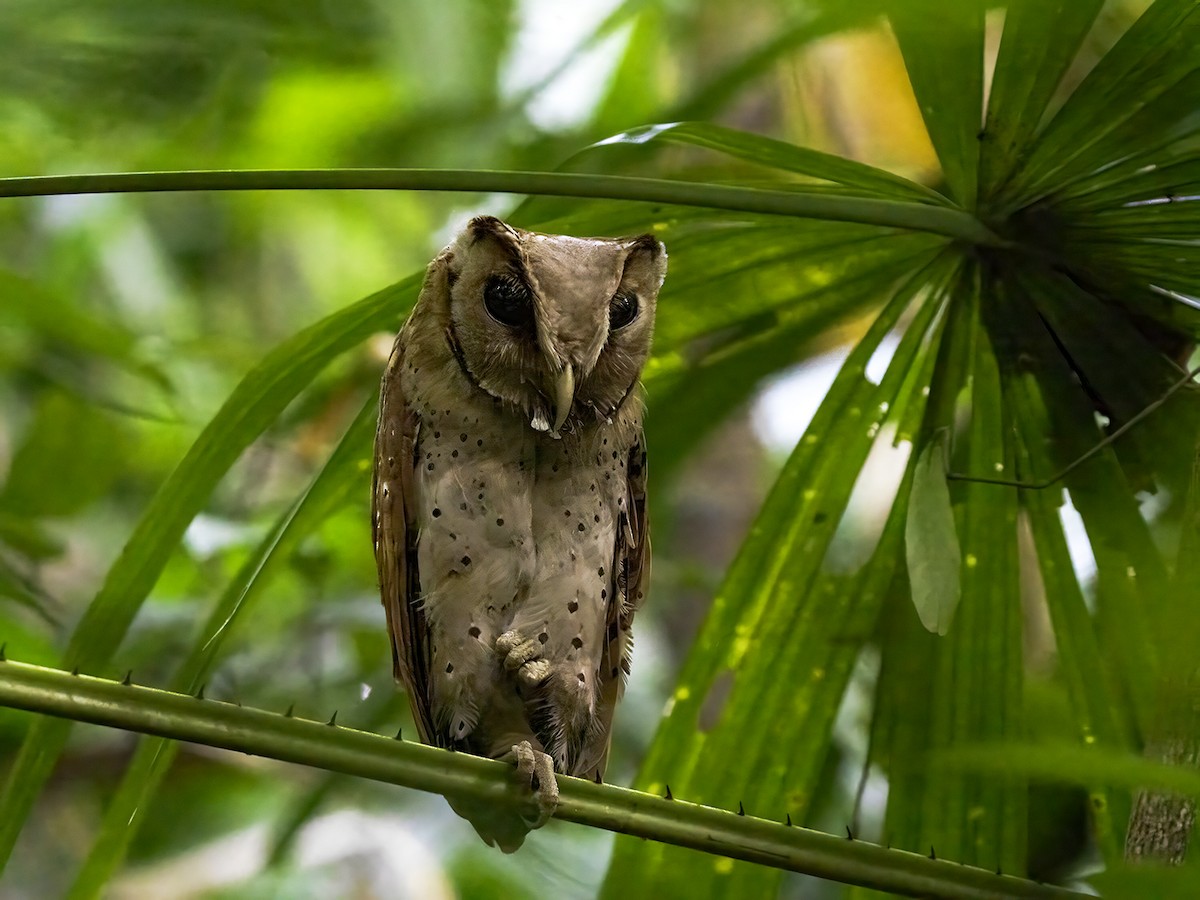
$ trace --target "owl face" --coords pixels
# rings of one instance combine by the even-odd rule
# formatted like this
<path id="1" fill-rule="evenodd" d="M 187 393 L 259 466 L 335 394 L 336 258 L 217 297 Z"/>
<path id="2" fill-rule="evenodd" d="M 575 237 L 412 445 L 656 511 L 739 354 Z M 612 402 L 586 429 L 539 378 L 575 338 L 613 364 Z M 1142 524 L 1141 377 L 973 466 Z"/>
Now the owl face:
<path id="1" fill-rule="evenodd" d="M 450 248 L 448 336 L 460 366 L 478 388 L 520 410 L 534 429 L 558 435 L 569 423 L 609 419 L 634 390 L 651 347 L 656 299 L 667 269 L 664 245 L 650 235 L 625 239 L 585 239 L 520 231 L 492 217 L 475 218 Z"/>

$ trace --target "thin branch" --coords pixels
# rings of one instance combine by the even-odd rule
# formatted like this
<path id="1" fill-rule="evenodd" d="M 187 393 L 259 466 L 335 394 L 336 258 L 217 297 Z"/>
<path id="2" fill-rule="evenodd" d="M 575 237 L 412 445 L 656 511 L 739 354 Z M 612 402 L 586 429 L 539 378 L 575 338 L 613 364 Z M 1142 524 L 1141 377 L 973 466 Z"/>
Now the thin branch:
<path id="1" fill-rule="evenodd" d="M 1115 430 L 1068 464 L 1054 475 L 1040 481 L 1028 481 L 1004 479 L 953 472 L 946 468 L 945 479 L 975 483 L 1014 487 L 1032 490 L 1041 490 L 1054 485 L 1122 437 L 1134 427 L 1161 407 L 1180 390 L 1193 383 L 1200 370 L 1200 364 L 1187 371 L 1158 398 L 1150 403 Z M 946 459 L 950 458 L 952 450 L 947 452 Z"/>
<path id="2" fill-rule="evenodd" d="M 0 198 L 76 194 L 194 191 L 295 190 L 395 190 L 508 193 L 636 201 L 850 222 L 932 233 L 986 246 L 1009 246 L 967 211 L 928 204 L 787 190 L 779 191 L 673 180 L 577 173 L 435 169 L 228 170 L 90 174 L 0 178 Z"/>
<path id="3" fill-rule="evenodd" d="M 10 661 L 0 661 L 0 705 L 239 751 L 437 793 L 468 797 L 491 803 L 520 803 L 523 798 L 508 766 L 498 762 L 336 726 L 210 700 Z M 945 898 L 1079 898 L 1084 894 L 863 842 L 626 789 L 560 776 L 560 802 L 555 816 L 573 822 L 820 877 L 910 896 Z"/>

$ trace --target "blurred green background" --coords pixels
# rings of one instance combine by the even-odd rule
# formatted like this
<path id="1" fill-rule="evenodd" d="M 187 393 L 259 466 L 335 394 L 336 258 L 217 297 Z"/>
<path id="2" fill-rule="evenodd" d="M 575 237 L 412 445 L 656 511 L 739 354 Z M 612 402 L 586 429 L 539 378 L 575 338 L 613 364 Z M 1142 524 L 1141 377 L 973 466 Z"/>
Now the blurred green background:
<path id="1" fill-rule="evenodd" d="M 935 185 L 939 169 L 893 38 L 879 18 L 884 2 L 685 0 L 526 0 L 337 0 L 157 0 L 9 0 L 0 6 L 0 175 L 177 169 L 408 166 L 501 169 L 591 169 L 588 145 L 642 124 L 688 120 L 716 122 L 847 156 Z M 12 658 L 51 665 L 152 495 L 244 374 L 275 344 L 331 312 L 420 270 L 472 214 L 514 211 L 514 197 L 422 193 L 254 193 L 79 196 L 0 201 L 0 583 L 0 633 Z M 107 895 L 115 897 L 593 897 L 604 875 L 612 836 L 558 823 L 534 835 L 516 858 L 488 851 L 439 798 L 189 745 L 177 757 Z M 846 350 L 867 325 L 856 309 L 815 326 L 785 363 L 803 363 L 800 376 L 683 433 L 660 471 L 651 450 L 655 536 L 654 595 L 639 619 L 633 678 L 618 721 L 610 781 L 630 784 L 710 598 L 770 483 Z M 409 723 L 405 700 L 394 690 L 367 523 L 369 473 L 289 555 L 229 637 L 207 695 L 300 714 L 384 732 Z M 384 333 L 331 365 L 234 466 L 169 563 L 107 673 L 165 685 L 215 598 L 327 456 L 376 386 L 392 334 Z M 40 898 L 64 893 L 88 850 L 135 741 L 127 734 L 78 725 L 0 884 L 3 897 Z M 814 820 L 836 832 L 847 822 L 868 737 L 869 659 L 842 707 Z M 603 170 L 754 182 L 753 167 L 670 146 L 650 160 L 610 147 Z M 1034 733 L 1054 732 L 1066 701 L 1050 679 L 1045 627 L 1031 630 L 1026 708 Z M 1057 847 L 1040 872 L 1074 861 L 1085 839 L 1081 798 L 1069 791 L 1038 796 Z M 1108 4 L 1067 80 L 1077 81 L 1146 3 Z M 0 761 L 10 759 L 33 717 L 0 710 Z M 838 896 L 838 888 L 795 877 L 784 887 L 788 896 Z M 685 317 L 689 297 L 668 278 L 664 301 Z M 878 826 L 883 801 L 871 781 L 862 814 Z M 654 212 L 633 211 L 628 230 L 643 230 Z M 864 501 L 857 513 L 866 523 L 886 512 Z M 543 211 L 570 210 L 569 201 L 543 201 Z"/>

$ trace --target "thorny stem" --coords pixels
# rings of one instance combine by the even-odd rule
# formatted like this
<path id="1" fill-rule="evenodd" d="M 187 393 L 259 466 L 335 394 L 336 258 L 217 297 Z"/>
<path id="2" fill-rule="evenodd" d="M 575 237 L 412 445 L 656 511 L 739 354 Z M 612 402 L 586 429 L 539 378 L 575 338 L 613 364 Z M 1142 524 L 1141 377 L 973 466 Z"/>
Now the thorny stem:
<path id="1" fill-rule="evenodd" d="M 0 660 L 0 705 L 239 751 L 428 791 L 497 803 L 521 803 L 523 796 L 505 764 L 346 728 L 210 700 L 15 662 Z M 910 896 L 951 898 L 1079 898 L 1073 891 L 864 842 L 608 785 L 560 776 L 560 801 L 555 816 L 573 822 L 820 877 Z"/>

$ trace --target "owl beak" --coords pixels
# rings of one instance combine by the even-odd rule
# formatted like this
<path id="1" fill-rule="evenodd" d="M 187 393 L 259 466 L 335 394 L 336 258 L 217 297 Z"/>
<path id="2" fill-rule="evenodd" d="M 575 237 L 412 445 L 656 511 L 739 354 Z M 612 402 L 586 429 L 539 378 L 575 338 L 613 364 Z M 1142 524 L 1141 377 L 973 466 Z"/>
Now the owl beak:
<path id="1" fill-rule="evenodd" d="M 551 433 L 554 437 L 558 437 L 561 429 L 565 423 L 573 406 L 575 391 L 575 377 L 572 364 L 567 362 L 557 376 L 555 386 L 556 391 L 555 404 L 555 419 Z"/>

